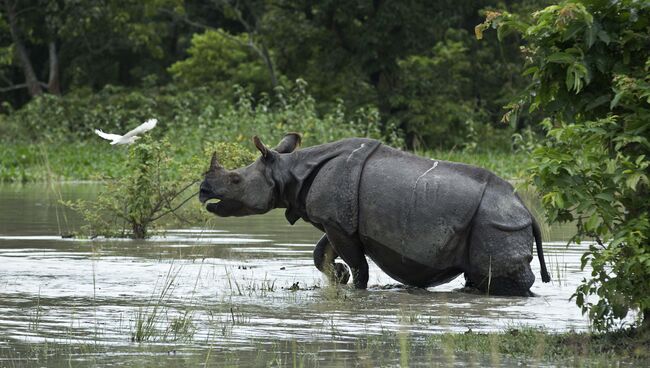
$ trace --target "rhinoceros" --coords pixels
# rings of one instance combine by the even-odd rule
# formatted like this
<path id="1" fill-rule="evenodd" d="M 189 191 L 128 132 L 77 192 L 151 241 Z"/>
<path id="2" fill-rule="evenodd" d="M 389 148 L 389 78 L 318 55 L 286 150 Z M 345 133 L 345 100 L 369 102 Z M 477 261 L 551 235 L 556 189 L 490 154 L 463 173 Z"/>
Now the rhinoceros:
<path id="1" fill-rule="evenodd" d="M 489 171 L 471 165 L 425 158 L 387 146 L 376 140 L 365 138 L 350 138 L 297 150 L 301 140 L 298 133 L 288 133 L 274 149 L 267 147 L 257 136 L 252 139 L 261 156 L 248 166 L 230 171 L 221 167 L 215 152 L 200 188 L 199 198 L 208 211 L 220 216 L 244 216 L 265 213 L 275 208 L 284 208 L 287 220 L 292 224 L 301 218 L 325 233 L 314 248 L 314 264 L 334 282 L 347 283 L 350 276 L 349 268 L 334 260 L 339 257 L 349 266 L 355 288 L 366 289 L 368 281 L 367 255 L 388 275 L 401 283 L 418 287 L 430 287 L 448 282 L 464 273 L 466 286 L 494 295 L 513 295 L 530 296 L 535 277 L 531 270 L 533 243 L 536 243 L 543 282 L 550 280 L 544 260 L 539 226 L 510 184 Z"/>

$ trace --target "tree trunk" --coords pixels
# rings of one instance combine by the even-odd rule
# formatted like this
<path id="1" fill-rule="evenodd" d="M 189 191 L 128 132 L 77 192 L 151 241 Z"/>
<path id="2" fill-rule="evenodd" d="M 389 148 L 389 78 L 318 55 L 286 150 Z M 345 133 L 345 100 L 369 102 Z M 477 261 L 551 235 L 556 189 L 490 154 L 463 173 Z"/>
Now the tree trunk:
<path id="1" fill-rule="evenodd" d="M 49 93 L 59 96 L 61 95 L 60 79 L 59 68 L 59 61 L 55 42 L 51 41 L 48 46 L 49 52 L 49 74 L 48 89 Z"/>
<path id="2" fill-rule="evenodd" d="M 31 97 L 42 95 L 43 90 L 37 78 L 23 41 L 20 36 L 20 32 L 17 23 L 15 8 L 15 3 L 10 5 L 9 0 L 4 0 L 4 6 L 8 21 L 9 21 L 10 31 L 16 50 L 18 56 L 19 62 L 24 74 L 26 84 Z"/>
<path id="3" fill-rule="evenodd" d="M 267 67 L 273 88 L 275 89 L 278 85 L 277 77 L 276 76 L 274 66 L 270 54 L 266 45 L 264 42 L 261 42 L 262 52 L 262 57 Z"/>
<path id="4" fill-rule="evenodd" d="M 133 222 L 132 225 L 133 234 L 132 235 L 133 239 L 144 239 L 146 236 L 147 232 L 146 225 L 140 224 Z"/>

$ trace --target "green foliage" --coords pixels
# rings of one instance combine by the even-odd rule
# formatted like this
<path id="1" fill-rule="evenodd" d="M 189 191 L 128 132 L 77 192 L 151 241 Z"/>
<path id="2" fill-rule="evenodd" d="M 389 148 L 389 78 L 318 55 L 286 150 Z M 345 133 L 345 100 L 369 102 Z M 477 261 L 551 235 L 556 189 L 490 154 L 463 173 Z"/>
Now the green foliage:
<path id="1" fill-rule="evenodd" d="M 219 164 L 224 168 L 230 170 L 243 167 L 248 165 L 258 158 L 259 153 L 257 151 L 253 152 L 253 149 L 248 150 L 239 144 L 227 142 L 218 142 L 214 143 L 208 143 L 204 149 L 204 155 L 200 158 L 211 157 L 212 153 L 217 152 L 219 159 Z M 204 165 L 207 169 L 206 161 L 200 161 L 199 166 Z"/>
<path id="2" fill-rule="evenodd" d="M 297 80 L 293 88 L 287 89 L 279 87 L 272 98 L 265 96 L 259 99 L 253 98 L 252 94 L 240 88 L 236 88 L 236 100 L 233 107 L 224 110 L 215 120 L 203 120 L 199 126 L 201 129 L 185 132 L 189 134 L 201 135 L 195 139 L 206 139 L 206 134 L 237 142 L 249 141 L 252 135 L 257 135 L 270 142 L 278 139 L 288 132 L 298 132 L 302 134 L 304 145 L 309 146 L 348 137 L 356 136 L 377 138 L 398 146 L 403 145 L 400 132 L 396 129 L 391 129 L 382 134 L 380 127 L 379 114 L 376 109 L 362 108 L 351 114 L 345 114 L 343 102 L 339 102 L 333 112 L 323 115 L 318 113 L 315 100 L 306 92 L 307 83 L 302 80 Z"/>
<path id="3" fill-rule="evenodd" d="M 195 167 L 188 168 L 186 174 L 170 170 L 170 146 L 167 141 L 157 142 L 145 137 L 138 143 L 129 148 L 128 159 L 124 164 L 126 168 L 125 174 L 117 178 L 107 178 L 106 188 L 100 193 L 95 201 L 80 200 L 76 202 L 65 202 L 66 205 L 78 211 L 84 218 L 88 224 L 86 229 L 90 236 L 125 236 L 128 228 L 130 237 L 138 239 L 145 238 L 152 225 L 165 215 L 174 214 L 185 202 L 195 196 L 190 188 L 200 180 L 200 171 Z"/>
<path id="4" fill-rule="evenodd" d="M 170 171 L 178 173 L 185 167 L 199 164 L 195 159 L 203 154 L 203 148 L 217 142 L 239 143 L 252 150 L 251 136 L 259 134 L 270 146 L 290 131 L 299 132 L 303 135 L 303 144 L 307 146 L 353 136 L 364 136 L 377 138 L 397 147 L 403 147 L 402 132 L 391 126 L 381 131 L 378 110 L 365 107 L 352 114 L 346 113 L 342 101 L 332 113 L 323 115 L 318 112 L 314 99 L 307 93 L 305 81 L 297 81 L 295 87 L 289 89 L 279 88 L 271 99 L 267 95 L 255 100 L 250 92 L 237 87 L 235 103 L 227 105 L 212 98 L 208 89 L 195 89 L 181 90 L 171 87 L 138 90 L 109 87 L 96 94 L 73 93 L 61 98 L 45 95 L 34 99 L 23 108 L 8 115 L 0 115 L 0 140 L 4 148 L 0 152 L 0 181 L 20 181 L 92 179 L 100 172 L 107 177 L 119 177 L 126 174 L 126 148 L 109 145 L 92 132 L 96 127 L 108 132 L 126 132 L 149 118 L 156 117 L 159 121 L 157 127 L 147 134 L 157 139 L 169 140 Z M 203 165 L 207 165 L 210 156 L 206 156 Z"/>
<path id="5" fill-rule="evenodd" d="M 498 5 L 493 0 L 461 3 L 444 1 L 433 2 L 415 1 L 391 2 L 370 2 L 361 0 L 342 2 L 320 2 L 288 1 L 293 7 L 272 7 L 264 18 L 270 29 L 270 42 L 275 52 L 277 64 L 284 74 L 292 78 L 303 78 L 309 82 L 314 95 L 322 105 L 337 97 L 343 98 L 350 107 L 374 105 L 381 112 L 381 123 L 398 127 L 406 134 L 406 145 L 410 148 L 450 148 L 464 144 L 468 124 L 473 124 L 479 132 L 486 124 L 495 126 L 500 117 L 500 109 L 511 97 L 516 88 L 523 85 L 519 74 L 521 67 L 516 42 L 501 45 L 494 38 L 479 44 L 468 36 L 481 8 Z M 527 12 L 531 2 L 519 1 L 511 5 L 520 11 Z M 499 132 L 494 136 L 483 139 L 482 143 L 491 142 L 492 138 L 510 135 Z"/>
<path id="6" fill-rule="evenodd" d="M 493 361 L 500 359 L 502 355 L 514 357 L 523 357 L 537 361 L 547 361 L 559 366 L 583 365 L 590 366 L 610 366 L 614 360 L 625 358 L 632 359 L 641 367 L 650 357 L 650 353 L 646 347 L 650 339 L 650 335 L 638 331 L 630 330 L 620 331 L 603 334 L 570 331 L 561 334 L 551 333 L 542 329 L 521 326 L 516 328 L 512 327 L 503 332 L 495 333 L 481 333 L 471 332 L 434 335 L 428 338 L 429 343 L 434 346 L 445 344 L 451 347 L 456 351 L 463 351 L 491 355 Z"/>
<path id="7" fill-rule="evenodd" d="M 258 94 L 262 92 L 271 90 L 271 85 L 267 71 L 261 59 L 255 55 L 247 45 L 247 35 L 232 35 L 222 29 L 217 30 L 208 30 L 201 34 L 194 34 L 188 52 L 190 56 L 186 59 L 176 62 L 168 69 L 173 78 L 183 86 L 209 86 L 215 91 L 219 91 L 221 98 L 228 96 L 234 85 L 241 85 Z"/>
<path id="8" fill-rule="evenodd" d="M 577 303 L 590 317 L 596 329 L 606 330 L 618 325 L 632 309 L 640 311 L 638 321 L 650 327 L 650 246 L 650 200 L 648 195 L 650 155 L 650 5 L 647 1 L 566 1 L 537 12 L 532 24 L 526 25 L 510 14 L 495 14 L 479 27 L 484 29 L 493 24 L 504 34 L 519 30 L 527 42 L 527 74 L 531 75 L 532 81 L 522 98 L 513 105 L 510 118 L 514 118 L 519 110 L 527 106 L 531 110 L 539 109 L 549 116 L 543 123 L 547 133 L 547 141 L 533 152 L 538 165 L 530 169 L 532 181 L 542 193 L 542 201 L 551 222 L 577 221 L 577 230 L 574 241 L 591 238 L 596 240 L 582 259 L 582 266 L 591 265 L 591 278 L 584 280 L 573 295 Z"/>
<path id="9" fill-rule="evenodd" d="M 36 79 L 31 94 L 24 88 L 26 64 L 18 56 L 15 37 L 9 32 L 8 15 L 0 8 L 0 95 L 8 103 L 0 105 L 0 111 L 15 113 L 12 109 L 24 106 L 42 91 L 68 96 L 56 111 L 45 109 L 58 104 L 48 101 L 28 107 L 59 117 L 55 126 L 72 127 L 75 121 L 88 121 L 83 111 L 72 111 L 71 99 L 87 100 L 89 94 L 100 93 L 90 110 L 99 111 L 106 98 L 115 98 L 110 89 L 132 89 L 129 100 L 139 94 L 145 115 L 153 103 L 165 99 L 157 93 L 180 96 L 182 91 L 172 92 L 174 83 L 185 91 L 206 88 L 200 103 L 191 102 L 200 115 L 206 106 L 221 107 L 217 101 L 230 103 L 235 92 L 233 85 L 240 85 L 258 99 L 265 95 L 274 96 L 277 85 L 292 90 L 292 80 L 302 79 L 308 81 L 320 115 L 334 114 L 342 107 L 347 114 L 363 109 L 376 115 L 380 135 L 389 136 L 399 129 L 406 134 L 408 148 L 433 147 L 449 148 L 464 144 L 469 125 L 484 133 L 494 130 L 503 104 L 522 83 L 517 41 L 498 43 L 495 36 L 477 44 L 469 35 L 483 8 L 506 6 L 501 2 L 490 0 L 468 2 L 411 0 L 399 2 L 357 0 L 316 2 L 304 0 L 260 1 L 234 1 L 124 0 L 82 1 L 12 0 L 16 5 L 17 24 Z M 131 125 L 138 119 L 128 106 L 122 116 L 114 110 L 94 118 L 110 125 Z M 514 12 L 525 13 L 543 0 L 520 0 L 506 3 Z M 38 138 L 37 119 L 24 119 L 32 138 Z M 175 113 L 162 112 L 166 122 L 173 122 Z M 175 101 L 163 101 L 163 111 Z M 506 136 L 498 127 L 494 137 Z M 52 60 L 59 60 L 56 68 L 49 68 Z M 490 136 L 482 142 L 493 142 Z"/>
<path id="10" fill-rule="evenodd" d="M 125 132 L 138 125 L 147 119 L 154 117 L 158 118 L 159 124 L 153 134 L 170 126 L 191 124 L 192 120 L 197 117 L 202 118 L 206 116 L 213 119 L 220 107 L 220 101 L 214 99 L 208 89 L 200 88 L 185 90 L 170 86 L 160 88 L 138 89 L 127 89 L 119 87 L 108 86 L 95 93 L 85 89 L 72 92 L 61 98 L 50 95 L 36 97 L 22 108 L 7 115 L 0 114 L 0 131 L 7 134 L 3 137 L 31 141 L 72 141 L 77 142 L 81 139 L 96 138 L 94 129 L 100 128 L 105 131 L 114 132 Z"/>
<path id="11" fill-rule="evenodd" d="M 577 304 L 588 313 L 597 329 L 607 329 L 626 317 L 629 310 L 646 310 L 650 308 L 650 285 L 647 281 L 650 274 L 650 253 L 648 247 L 648 237 L 650 233 L 648 189 L 648 169 L 650 162 L 645 156 L 632 153 L 627 148 L 640 137 L 634 133 L 627 132 L 614 116 L 593 122 L 577 123 L 549 129 L 549 143 L 534 151 L 538 166 L 532 172 L 534 184 L 544 192 L 542 201 L 547 210 L 549 220 L 553 222 L 577 221 L 577 232 L 573 240 L 580 242 L 585 236 L 597 240 L 582 257 L 582 267 L 588 264 L 592 267 L 591 279 L 585 279 L 574 294 Z M 588 295 L 597 295 L 597 300 L 589 300 Z"/>
<path id="12" fill-rule="evenodd" d="M 470 70 L 472 65 L 469 60 L 468 49 L 463 41 L 461 32 L 457 40 L 449 38 L 437 43 L 428 55 L 412 55 L 398 63 L 400 70 L 402 82 L 391 99 L 393 107 L 400 112 L 395 116 L 406 128 L 406 133 L 416 136 L 418 140 L 436 146 L 444 145 L 449 147 L 462 142 L 463 134 L 467 122 L 477 119 L 485 120 L 476 109 L 471 99 L 463 101 L 471 85 Z M 456 134 L 445 134 L 452 131 Z"/>
<path id="13" fill-rule="evenodd" d="M 255 134 L 272 141 L 291 131 L 302 133 L 306 146 L 352 136 L 364 136 L 382 139 L 397 146 L 402 146 L 401 131 L 391 126 L 381 131 L 379 111 L 372 108 L 361 108 L 350 114 L 346 112 L 342 100 L 331 113 L 321 114 L 304 81 L 298 79 L 292 88 L 278 88 L 272 96 L 264 95 L 255 99 L 252 93 L 238 86 L 234 87 L 234 104 L 228 104 L 213 97 L 212 90 L 206 88 L 182 89 L 171 86 L 142 90 L 107 87 L 97 93 L 75 92 L 61 98 L 48 95 L 35 98 L 23 108 L 8 115 L 0 114 L 0 132 L 5 132 L 4 138 L 12 137 L 24 141 L 78 142 L 89 139 L 97 140 L 93 130 L 99 128 L 108 132 L 125 132 L 149 118 L 156 117 L 159 121 L 158 127 L 150 133 L 157 137 L 168 136 L 176 149 L 183 149 L 181 143 L 195 144 L 213 140 L 238 142 L 247 141 Z"/>

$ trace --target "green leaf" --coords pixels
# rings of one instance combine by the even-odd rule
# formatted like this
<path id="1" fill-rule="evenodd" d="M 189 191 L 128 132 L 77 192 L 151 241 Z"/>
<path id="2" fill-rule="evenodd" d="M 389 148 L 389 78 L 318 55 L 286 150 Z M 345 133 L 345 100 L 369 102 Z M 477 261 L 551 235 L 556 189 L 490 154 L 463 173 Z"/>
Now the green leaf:
<path id="1" fill-rule="evenodd" d="M 636 190 L 639 180 L 641 180 L 642 175 L 639 173 L 634 173 L 630 174 L 626 180 L 626 186 L 633 190 Z"/>
<path id="2" fill-rule="evenodd" d="M 577 60 L 575 56 L 571 54 L 564 52 L 557 52 L 550 55 L 546 58 L 546 61 L 549 62 L 565 64 L 571 64 L 573 63 Z"/>
<path id="3" fill-rule="evenodd" d="M 576 76 L 574 72 L 570 69 L 567 69 L 565 82 L 567 90 L 569 90 L 573 89 L 577 81 L 576 80 Z"/>
<path id="4" fill-rule="evenodd" d="M 610 103 L 610 110 L 617 106 L 620 100 L 624 93 L 623 91 L 618 91 Z"/>
<path id="5" fill-rule="evenodd" d="M 596 27 L 588 27 L 585 31 L 585 40 L 586 48 L 589 49 L 595 43 L 597 35 L 596 34 Z"/>
<path id="6" fill-rule="evenodd" d="M 589 231 L 595 231 L 602 221 L 602 220 L 598 214 L 598 213 L 594 212 L 589 218 L 585 224 L 585 229 Z"/>
<path id="7" fill-rule="evenodd" d="M 595 194 L 595 198 L 601 199 L 609 202 L 613 202 L 614 200 L 613 194 L 604 192 L 596 195 Z"/>
<path id="8" fill-rule="evenodd" d="M 604 30 L 600 30 L 597 35 L 599 39 L 608 45 L 611 41 L 611 39 L 607 32 L 605 32 Z"/>
<path id="9" fill-rule="evenodd" d="M 521 74 L 525 76 L 525 75 L 534 74 L 538 72 L 539 70 L 539 68 L 535 66 L 528 68 Z"/>
<path id="10" fill-rule="evenodd" d="M 608 94 L 606 95 L 602 95 L 598 97 L 588 104 L 585 108 L 586 112 L 594 109 L 595 108 L 604 104 L 610 100 L 610 95 Z"/>

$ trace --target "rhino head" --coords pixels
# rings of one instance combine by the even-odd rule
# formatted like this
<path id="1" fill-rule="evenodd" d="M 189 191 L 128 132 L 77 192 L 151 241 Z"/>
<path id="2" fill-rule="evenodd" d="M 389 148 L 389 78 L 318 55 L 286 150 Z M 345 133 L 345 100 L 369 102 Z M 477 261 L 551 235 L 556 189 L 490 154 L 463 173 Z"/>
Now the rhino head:
<path id="1" fill-rule="evenodd" d="M 210 166 L 200 186 L 199 199 L 203 204 L 207 203 L 206 209 L 210 212 L 222 217 L 235 216 L 244 216 L 265 213 L 278 206 L 278 190 L 273 174 L 282 171 L 282 155 L 293 152 L 300 143 L 301 139 L 300 135 L 296 133 L 288 133 L 276 147 L 271 149 L 264 145 L 257 136 L 253 137 L 253 142 L 261 154 L 257 160 L 248 166 L 233 170 L 227 170 L 219 164 L 216 152 L 212 156 Z"/>

